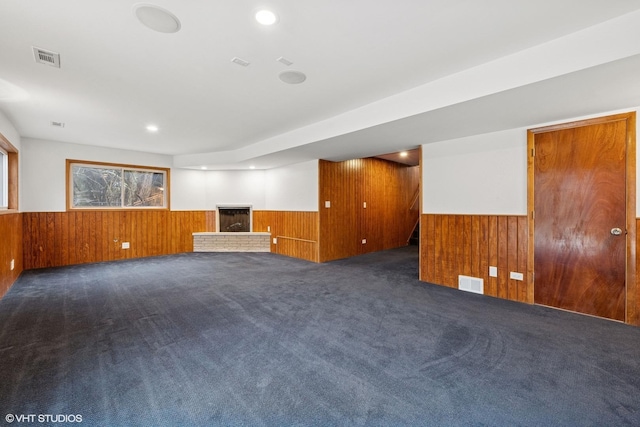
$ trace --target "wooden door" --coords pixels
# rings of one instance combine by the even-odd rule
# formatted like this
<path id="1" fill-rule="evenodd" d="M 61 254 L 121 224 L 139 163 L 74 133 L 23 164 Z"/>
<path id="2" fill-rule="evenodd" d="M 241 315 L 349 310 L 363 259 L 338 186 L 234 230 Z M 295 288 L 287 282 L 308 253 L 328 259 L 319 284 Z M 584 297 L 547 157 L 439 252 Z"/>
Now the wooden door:
<path id="1" fill-rule="evenodd" d="M 626 287 L 627 205 L 626 176 L 627 120 L 614 120 L 590 124 L 586 122 L 564 128 L 536 133 L 534 139 L 534 299 L 536 303 L 621 321 L 625 321 Z"/>

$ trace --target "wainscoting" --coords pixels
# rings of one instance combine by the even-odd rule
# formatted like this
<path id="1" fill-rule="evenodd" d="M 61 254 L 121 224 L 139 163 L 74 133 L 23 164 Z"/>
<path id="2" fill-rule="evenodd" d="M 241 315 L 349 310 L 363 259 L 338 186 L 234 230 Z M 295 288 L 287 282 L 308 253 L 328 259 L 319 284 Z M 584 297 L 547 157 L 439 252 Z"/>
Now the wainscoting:
<path id="1" fill-rule="evenodd" d="M 24 268 L 29 269 L 162 255 L 193 251 L 192 232 L 215 231 L 215 211 L 169 211 L 141 210 L 137 211 L 85 211 L 24 213 Z M 122 249 L 122 242 L 129 242 L 130 249 Z"/>
<path id="2" fill-rule="evenodd" d="M 29 269 L 189 252 L 193 250 L 192 232 L 215 231 L 215 211 L 176 211 L 82 212 L 17 213 L 0 215 L 0 296 L 4 295 L 23 270 Z M 505 299 L 533 303 L 533 286 L 529 286 L 529 278 L 526 271 L 528 250 L 527 218 L 522 216 L 470 215 L 448 215 L 422 214 L 421 222 L 420 280 L 456 288 L 458 275 L 484 278 L 485 294 Z M 319 263 L 319 212 L 254 211 L 254 231 L 270 231 L 273 237 L 277 237 L 277 244 L 271 243 L 271 252 Z M 628 288 L 628 304 L 627 323 L 640 325 L 640 286 L 633 282 Z M 523 281 L 509 279 L 510 271 L 523 273 Z M 488 277 L 489 266 L 497 266 L 498 278 Z M 121 249 L 122 242 L 130 242 L 130 249 Z M 640 252 L 635 251 L 637 262 L 640 267 Z M 640 219 L 636 219 L 636 224 L 640 229 Z M 9 269 L 13 258 L 14 270 Z"/>
<path id="3" fill-rule="evenodd" d="M 421 220 L 420 279 L 427 282 L 457 288 L 458 275 L 477 277 L 484 279 L 484 294 L 505 299 L 529 303 L 533 303 L 533 286 L 527 273 L 528 241 L 528 228 L 526 216 L 464 215 L 452 215 L 422 214 Z M 640 326 L 640 287 L 636 281 L 627 285 L 627 323 Z M 636 258 L 636 278 L 640 277 L 640 252 L 634 250 Z M 523 273 L 523 282 L 509 278 L 511 271 Z M 498 278 L 488 276 L 489 266 L 496 266 L 498 270 Z M 640 237 L 636 237 L 634 248 L 640 246 Z M 636 218 L 636 227 L 640 227 L 640 219 Z"/>
<path id="4" fill-rule="evenodd" d="M 24 241 L 24 268 L 29 269 L 163 255 L 193 251 L 193 232 L 215 232 L 215 211 L 170 211 L 140 210 L 136 211 L 96 211 L 40 212 L 19 214 L 23 217 L 24 233 L 20 233 Z M 271 244 L 271 252 L 317 262 L 318 212 L 254 211 L 254 232 L 270 231 L 273 237 L 278 237 L 278 245 Z M 122 242 L 129 242 L 129 249 L 122 249 Z"/>
<path id="5" fill-rule="evenodd" d="M 320 228 L 319 232 L 320 250 L 320 261 L 323 262 L 402 246 L 406 245 L 415 225 L 419 219 L 418 196 L 420 176 L 418 166 L 411 167 L 379 159 L 367 158 L 340 162 L 320 161 L 319 166 L 320 192 Z"/>
<path id="6" fill-rule="evenodd" d="M 529 286 L 527 271 L 528 237 L 527 216 L 454 215 L 422 214 L 421 222 L 420 280 L 455 288 L 458 288 L 458 275 L 465 275 L 484 279 L 484 294 L 509 300 L 533 303 L 533 288 Z M 510 279 L 510 272 L 518 272 L 523 274 L 523 281 Z M 497 266 L 498 277 L 489 277 L 489 266 Z"/>
<path id="7" fill-rule="evenodd" d="M 253 211 L 253 232 L 270 232 L 272 237 L 271 246 L 271 252 L 283 255 L 302 259 L 314 262 L 318 262 L 318 212 L 296 211 L 276 211 L 265 210 L 263 211 Z M 273 238 L 277 238 L 277 244 L 273 244 Z"/>
<path id="8" fill-rule="evenodd" d="M 0 215 L 0 299 L 7 292 L 23 270 L 23 236 L 22 213 L 5 213 Z M 11 268 L 11 261 L 14 260 L 13 271 Z"/>

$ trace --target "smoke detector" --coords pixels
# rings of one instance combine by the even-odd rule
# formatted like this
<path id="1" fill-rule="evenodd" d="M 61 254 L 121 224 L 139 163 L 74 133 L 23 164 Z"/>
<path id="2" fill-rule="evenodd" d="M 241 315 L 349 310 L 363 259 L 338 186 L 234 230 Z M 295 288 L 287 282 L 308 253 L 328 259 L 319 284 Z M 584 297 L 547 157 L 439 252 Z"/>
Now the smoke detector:
<path id="1" fill-rule="evenodd" d="M 283 82 L 289 84 L 298 84 L 303 83 L 306 79 L 306 75 L 299 71 L 290 70 L 292 71 L 284 71 L 279 74 L 279 79 Z"/>
<path id="2" fill-rule="evenodd" d="M 60 69 L 60 57 L 59 53 L 57 53 L 36 47 L 33 47 L 32 46 L 35 60 L 38 63 L 49 65 Z"/>
<path id="3" fill-rule="evenodd" d="M 152 30 L 163 33 L 177 33 L 181 28 L 181 24 L 179 19 L 171 12 L 155 5 L 142 3 L 133 4 L 133 10 L 136 17 L 143 25 Z"/>

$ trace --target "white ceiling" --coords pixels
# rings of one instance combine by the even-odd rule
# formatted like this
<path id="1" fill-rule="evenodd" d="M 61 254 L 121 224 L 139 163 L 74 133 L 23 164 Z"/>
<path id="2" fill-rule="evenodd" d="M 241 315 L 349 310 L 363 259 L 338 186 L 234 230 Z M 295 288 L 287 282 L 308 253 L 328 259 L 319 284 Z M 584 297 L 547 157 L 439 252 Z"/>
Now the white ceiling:
<path id="1" fill-rule="evenodd" d="M 152 31 L 135 19 L 132 0 L 2 0 L 0 7 L 0 110 L 11 120 L 22 137 L 117 148 L 172 155 L 176 167 L 242 168 L 251 165 L 266 168 L 314 158 L 342 159 L 387 153 L 441 140 L 632 107 L 640 106 L 640 0 L 321 0 L 232 0 L 158 0 L 153 3 L 172 12 L 181 20 L 180 32 L 169 34 Z M 35 63 L 32 46 L 60 53 L 61 69 Z M 279 15 L 279 23 L 265 28 L 252 19 L 256 10 L 265 5 Z M 279 72 L 299 69 L 308 79 L 300 85 L 286 85 L 278 79 Z M 230 62 L 235 56 L 251 62 L 246 68 Z M 144 128 L 152 122 L 161 129 L 151 135 Z M 289 67 L 277 61 L 281 55 L 294 63 Z M 51 127 L 51 121 L 66 123 L 64 128 Z"/>

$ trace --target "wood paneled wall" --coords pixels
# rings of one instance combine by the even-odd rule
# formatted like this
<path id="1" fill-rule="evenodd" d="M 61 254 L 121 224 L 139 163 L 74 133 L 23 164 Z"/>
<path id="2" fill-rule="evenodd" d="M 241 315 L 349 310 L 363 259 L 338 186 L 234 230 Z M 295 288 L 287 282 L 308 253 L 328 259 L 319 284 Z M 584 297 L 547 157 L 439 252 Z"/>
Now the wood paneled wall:
<path id="1" fill-rule="evenodd" d="M 253 211 L 253 228 L 255 232 L 271 232 L 272 237 L 271 250 L 274 253 L 302 259 L 318 263 L 318 212 L 292 211 Z M 277 244 L 273 244 L 273 238 L 277 238 Z"/>
<path id="2" fill-rule="evenodd" d="M 193 251 L 192 232 L 215 231 L 215 211 L 178 211 L 138 210 L 136 211 L 80 211 L 23 213 L 24 242 L 24 268 L 29 269 L 161 255 Z M 122 242 L 130 242 L 130 249 L 121 249 Z"/>
<path id="3" fill-rule="evenodd" d="M 636 270 L 635 281 L 628 286 L 627 291 L 627 323 L 638 326 L 640 326 L 640 285 L 637 280 L 640 280 L 640 253 L 637 249 L 640 245 L 640 233 L 636 233 L 636 239 L 635 246 L 632 251 L 635 252 L 636 262 Z M 640 230 L 640 219 L 636 217 L 636 230 Z"/>
<path id="4" fill-rule="evenodd" d="M 22 213 L 0 214 L 0 299 L 8 291 L 23 270 L 23 236 Z M 14 260 L 14 269 L 11 271 L 11 260 Z"/>
<path id="5" fill-rule="evenodd" d="M 319 234 L 320 247 L 319 258 L 321 262 L 348 257 L 364 253 L 405 246 L 418 219 L 419 212 L 411 206 L 419 186 L 419 168 L 406 166 L 396 163 L 374 158 L 367 158 L 339 162 L 319 161 L 319 195 L 320 199 Z M 330 202 L 330 207 L 326 207 L 326 201 Z M 361 242 L 366 238 L 366 244 Z"/>
<path id="6" fill-rule="evenodd" d="M 527 273 L 528 237 L 527 216 L 461 215 L 422 214 L 421 222 L 420 279 L 427 282 L 457 288 L 458 284 L 458 275 L 465 275 L 484 279 L 484 294 L 521 302 L 533 303 L 533 287 L 529 285 L 529 279 Z M 510 272 L 523 273 L 524 281 L 510 279 Z M 498 277 L 489 277 L 489 266 L 497 266 Z"/>

